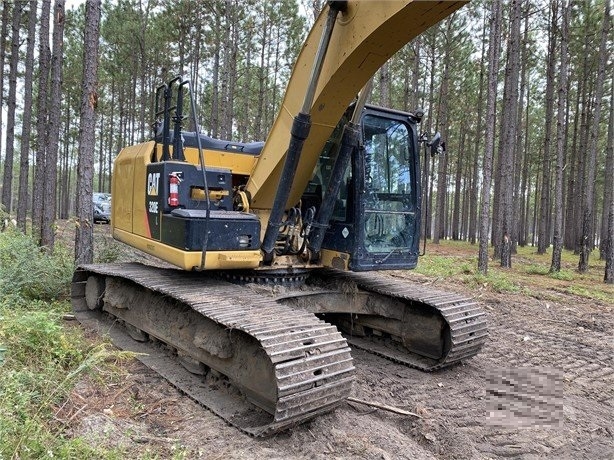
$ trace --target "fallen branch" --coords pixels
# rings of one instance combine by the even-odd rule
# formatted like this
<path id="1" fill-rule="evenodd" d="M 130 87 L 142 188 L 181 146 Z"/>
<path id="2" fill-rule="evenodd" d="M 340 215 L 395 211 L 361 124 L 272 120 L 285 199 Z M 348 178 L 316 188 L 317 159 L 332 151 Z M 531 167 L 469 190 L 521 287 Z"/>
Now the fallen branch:
<path id="1" fill-rule="evenodd" d="M 84 409 L 88 407 L 88 404 L 86 403 L 71 416 L 66 422 L 66 424 L 68 424 L 75 419 L 77 415 L 83 411 Z"/>
<path id="2" fill-rule="evenodd" d="M 353 397 L 348 397 L 347 400 L 353 402 L 385 410 L 402 415 L 413 416 L 422 419 L 422 417 L 415 413 L 391 406 L 383 404 L 361 400 Z"/>

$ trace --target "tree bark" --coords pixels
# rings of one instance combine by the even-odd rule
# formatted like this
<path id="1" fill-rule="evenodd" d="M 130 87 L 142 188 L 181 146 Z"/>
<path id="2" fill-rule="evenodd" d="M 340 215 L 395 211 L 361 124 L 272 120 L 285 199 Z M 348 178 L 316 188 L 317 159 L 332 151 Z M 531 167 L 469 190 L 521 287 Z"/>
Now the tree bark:
<path id="1" fill-rule="evenodd" d="M 500 220 L 501 254 L 501 267 L 511 268 L 511 253 L 513 226 L 513 213 L 514 205 L 513 201 L 514 158 L 516 152 L 518 109 L 518 91 L 520 67 L 520 29 L 522 0 L 512 0 L 511 5 L 512 20 L 508 48 L 508 65 L 506 71 L 506 86 L 504 106 L 502 118 L 503 119 L 502 138 L 500 156 Z"/>
<path id="2" fill-rule="evenodd" d="M 591 126 L 589 139 L 587 171 L 587 181 L 584 196 L 584 207 L 582 227 L 582 234 L 580 256 L 578 266 L 579 272 L 583 273 L 588 270 L 589 256 L 594 243 L 593 219 L 594 185 L 597 151 L 597 142 L 599 134 L 599 129 L 601 105 L 605 75 L 605 65 L 607 61 L 608 51 L 608 39 L 611 23 L 609 2 L 605 2 L 605 9 L 601 34 L 598 62 L 599 62 L 595 92 L 595 101 L 593 118 L 593 122 Z"/>
<path id="3" fill-rule="evenodd" d="M 496 112 L 497 78 L 499 68 L 501 17 L 501 2 L 493 1 L 491 5 L 490 28 L 488 59 L 488 83 L 485 125 L 485 139 L 482 184 L 482 199 L 480 217 L 480 229 L 478 263 L 478 271 L 485 276 L 488 270 L 488 243 L 490 216 L 490 199 L 492 176 L 492 170 L 495 130 Z"/>
<path id="4" fill-rule="evenodd" d="M 17 75 L 19 59 L 19 42 L 20 22 L 23 5 L 20 1 L 13 5 L 12 22 L 11 49 L 11 55 L 9 67 L 9 89 L 7 103 L 8 107 L 7 112 L 7 123 L 5 149 L 5 160 L 1 203 L 5 211 L 10 214 L 12 211 L 12 188 L 13 172 L 15 129 L 16 105 Z"/>
<path id="5" fill-rule="evenodd" d="M 604 184 L 603 205 L 603 211 L 601 228 L 600 249 L 600 259 L 604 261 L 607 257 L 608 248 L 609 216 L 609 205 L 613 198 L 614 182 L 614 81 L 612 81 L 610 101 L 610 106 L 607 141 Z"/>
<path id="6" fill-rule="evenodd" d="M 221 33 L 220 14 L 216 10 L 214 26 L 214 60 L 212 72 L 211 97 L 211 112 L 210 116 L 211 130 L 211 135 L 218 138 L 220 125 L 219 118 L 220 94 L 219 87 L 220 63 L 220 56 L 221 50 L 220 37 Z"/>
<path id="7" fill-rule="evenodd" d="M 6 46 L 7 42 L 5 38 L 7 35 L 10 16 L 9 17 L 10 10 L 8 1 L 4 0 L 2 3 L 2 11 L 0 39 L 0 140 L 2 137 L 4 122 L 3 124 L 4 105 L 4 80 L 5 72 L 6 50 Z M 1 197 L 0 200 L 0 211 L 2 207 L 1 204 Z"/>
<path id="8" fill-rule="evenodd" d="M 610 284 L 614 284 L 614 157 L 614 151 L 613 138 L 612 134 L 614 130 L 614 87 L 612 88 L 613 94 L 610 100 L 610 114 L 608 132 L 608 159 L 606 169 L 606 187 L 609 191 L 609 195 L 608 230 L 605 238 L 607 242 L 604 249 L 606 264 L 604 278 L 605 283 Z M 607 201 L 604 204 L 604 215 L 608 208 Z"/>
<path id="9" fill-rule="evenodd" d="M 54 11 L 54 24 L 52 40 L 53 44 L 53 49 L 51 63 L 51 86 L 49 106 L 49 116 L 48 121 L 49 131 L 45 181 L 45 196 L 43 210 L 43 218 L 41 244 L 53 251 L 55 240 L 55 224 L 57 204 L 57 164 L 60 124 L 61 118 L 60 114 L 62 71 L 63 37 L 65 22 L 65 0 L 56 0 Z"/>
<path id="10" fill-rule="evenodd" d="M 390 88 L 391 84 L 391 76 L 388 62 L 385 62 L 380 69 L 378 73 L 379 79 L 379 105 L 385 107 L 389 107 L 391 104 L 391 92 Z"/>
<path id="11" fill-rule="evenodd" d="M 469 241 L 472 245 L 476 243 L 478 218 L 479 196 L 478 173 L 479 157 L 483 128 L 483 92 L 485 59 L 486 51 L 486 33 L 487 21 L 485 15 L 483 21 L 481 45 L 482 43 L 480 63 L 479 91 L 477 105 L 477 123 L 475 147 L 473 154 L 473 175 L 471 183 L 470 197 L 469 226 Z"/>
<path id="12" fill-rule="evenodd" d="M 606 264 L 605 269 L 604 282 L 608 284 L 614 284 L 614 199 L 610 199 L 609 218 L 609 223 L 608 242 L 606 254 Z M 614 170 L 609 172 L 614 173 Z"/>
<path id="13" fill-rule="evenodd" d="M 75 261 L 76 265 L 89 263 L 93 262 L 93 207 L 92 196 L 93 188 L 96 110 L 98 98 L 97 89 L 98 51 L 101 9 L 101 0 L 89 0 L 86 5 L 85 22 L 82 91 L 79 140 L 79 151 L 77 185 L 77 219 L 75 245 Z"/>
<path id="14" fill-rule="evenodd" d="M 32 236 L 40 245 L 42 241 L 42 219 L 44 203 L 46 160 L 48 133 L 47 117 L 48 113 L 48 94 L 50 59 L 49 38 L 50 0 L 42 0 L 40 24 L 38 35 L 39 44 L 38 55 L 39 66 L 38 79 L 38 89 L 36 115 L 37 140 L 35 161 L 36 165 L 34 175 L 32 213 Z"/>
<path id="15" fill-rule="evenodd" d="M 568 51 L 568 44 L 570 9 L 563 0 L 562 11 L 563 9 L 563 15 L 561 27 L 561 50 L 558 93 L 557 110 L 556 172 L 555 189 L 555 209 L 553 247 L 552 260 L 550 270 L 551 273 L 560 271 L 561 267 L 561 259 L 563 244 L 563 176 L 565 136 L 565 112 L 567 105 Z"/>
<path id="16" fill-rule="evenodd" d="M 555 72 L 556 57 L 555 53 L 556 45 L 556 27 L 558 3 L 553 1 L 551 7 L 550 23 L 548 41 L 548 55 L 547 60 L 545 122 L 545 130 L 542 163 L 542 182 L 540 202 L 540 211 L 538 237 L 538 254 L 544 254 L 550 243 L 550 236 L 548 233 L 548 222 L 550 219 L 550 170 L 551 163 L 550 152 L 552 141 L 552 122 L 553 116 Z"/>
<path id="17" fill-rule="evenodd" d="M 29 2 L 30 8 L 28 19 L 28 30 L 27 47 L 25 64 L 24 87 L 24 104 L 22 122 L 22 132 L 20 162 L 20 168 L 18 198 L 17 221 L 18 228 L 25 233 L 26 231 L 26 216 L 28 208 L 29 199 L 28 195 L 29 175 L 29 163 L 32 107 L 32 97 L 34 54 L 38 0 L 33 0 Z"/>
<path id="18" fill-rule="evenodd" d="M 576 217 L 578 210 L 575 205 L 576 203 L 577 185 L 579 180 L 577 170 L 578 160 L 579 154 L 577 150 L 578 133 L 578 129 L 580 121 L 580 111 L 579 109 L 581 92 L 578 90 L 576 95 L 572 138 L 571 157 L 568 162 L 569 167 L 567 185 L 567 193 L 565 215 L 565 227 L 564 246 L 566 250 L 576 250 Z"/>
<path id="19" fill-rule="evenodd" d="M 456 156 L 457 163 L 455 177 L 455 188 L 453 204 L 452 227 L 451 236 L 453 241 L 458 241 L 460 238 L 461 191 L 463 170 L 463 154 L 465 150 L 466 129 L 463 123 L 461 123 L 461 135 L 459 147 L 459 155 Z"/>
<path id="20" fill-rule="evenodd" d="M 447 179 L 447 170 L 448 156 L 446 152 L 438 156 L 437 185 L 437 197 L 435 207 L 435 211 L 433 235 L 433 243 L 438 245 L 441 238 L 445 238 L 446 230 L 445 224 L 446 220 Z M 446 21 L 445 42 L 446 43 L 443 64 L 443 70 L 442 79 L 439 96 L 438 125 L 444 140 L 446 139 L 448 128 L 448 100 L 450 56 L 450 36 L 452 32 L 454 20 L 454 16 L 450 16 Z"/>

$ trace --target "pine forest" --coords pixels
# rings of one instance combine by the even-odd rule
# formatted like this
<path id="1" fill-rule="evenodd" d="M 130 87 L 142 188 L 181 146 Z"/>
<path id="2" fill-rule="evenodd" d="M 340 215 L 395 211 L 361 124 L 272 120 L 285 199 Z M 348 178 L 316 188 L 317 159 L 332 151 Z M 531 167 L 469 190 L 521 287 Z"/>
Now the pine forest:
<path id="1" fill-rule="evenodd" d="M 444 239 L 468 241 L 488 257 L 480 259 L 485 272 L 489 256 L 506 267 L 517 246 L 534 246 L 539 254 L 552 251 L 552 271 L 560 269 L 561 250 L 577 253 L 579 271 L 586 270 L 590 256 L 607 260 L 614 229 L 614 88 L 612 12 L 609 0 L 474 0 L 402 48 L 374 75 L 370 103 L 406 111 L 423 110 L 422 133 L 440 132 L 445 144 L 444 154 L 423 157 L 423 231 L 434 244 Z M 1 203 L 5 220 L 14 219 L 18 228 L 31 233 L 41 245 L 54 245 L 53 222 L 79 216 L 79 200 L 95 192 L 110 192 L 114 158 L 122 147 L 150 139 L 155 118 L 154 96 L 157 86 L 178 75 L 191 81 L 202 131 L 212 137 L 243 142 L 265 140 L 279 109 L 294 61 L 323 2 L 315 0 L 115 0 L 72 2 L 43 0 L 1 1 L 0 77 Z"/>

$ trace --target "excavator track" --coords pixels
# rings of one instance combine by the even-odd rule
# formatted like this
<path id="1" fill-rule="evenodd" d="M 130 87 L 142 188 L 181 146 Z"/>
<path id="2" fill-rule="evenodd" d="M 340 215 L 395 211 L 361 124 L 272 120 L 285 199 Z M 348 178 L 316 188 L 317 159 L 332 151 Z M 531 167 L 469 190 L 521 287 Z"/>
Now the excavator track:
<path id="1" fill-rule="evenodd" d="M 77 319 L 107 332 L 118 347 L 138 352 L 141 360 L 185 393 L 232 425 L 253 436 L 268 436 L 332 410 L 350 395 L 354 367 L 348 345 L 337 329 L 308 312 L 282 306 L 267 298 L 252 298 L 250 291 L 204 274 L 130 264 L 81 265 L 74 273 L 71 298 Z M 161 341 L 172 353 L 166 353 L 158 345 Z"/>
<path id="2" fill-rule="evenodd" d="M 432 289 L 432 287 L 371 273 L 367 274 L 350 272 L 337 274 L 356 283 L 362 289 L 388 296 L 403 299 L 410 308 L 430 309 L 436 314 L 440 315 L 443 322 L 442 335 L 445 343 L 443 356 L 437 359 L 431 359 L 411 353 L 401 352 L 394 352 L 384 346 L 375 346 L 374 342 L 368 343 L 364 340 L 356 339 L 349 340 L 354 347 L 360 347 L 401 363 L 426 371 L 432 371 L 452 365 L 476 355 L 481 349 L 488 337 L 488 331 L 485 312 L 474 299 L 449 292 Z"/>
<path id="3" fill-rule="evenodd" d="M 397 279 L 377 273 L 344 272 L 335 270 L 322 270 L 311 276 L 309 284 L 316 286 L 316 290 L 289 294 L 277 298 L 279 303 L 299 305 L 315 313 L 328 314 L 347 304 L 352 305 L 346 310 L 356 316 L 350 321 L 346 321 L 346 337 L 351 346 L 365 350 L 399 363 L 425 371 L 432 371 L 456 364 L 477 354 L 489 337 L 485 313 L 475 300 L 454 293 L 442 291 L 404 279 Z M 356 326 L 361 324 L 361 310 L 368 319 L 379 313 L 383 320 L 366 319 L 365 323 L 376 333 L 355 335 Z M 382 334 L 377 328 L 381 324 L 385 329 L 389 323 L 401 333 Z M 391 308 L 381 306 L 393 303 Z"/>

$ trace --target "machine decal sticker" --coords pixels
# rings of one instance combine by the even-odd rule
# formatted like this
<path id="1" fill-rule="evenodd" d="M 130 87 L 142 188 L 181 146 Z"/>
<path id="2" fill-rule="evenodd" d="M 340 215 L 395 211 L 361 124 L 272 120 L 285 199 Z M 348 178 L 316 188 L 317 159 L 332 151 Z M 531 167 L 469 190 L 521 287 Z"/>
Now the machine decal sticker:
<path id="1" fill-rule="evenodd" d="M 147 179 L 147 194 L 151 196 L 157 196 L 158 194 L 159 183 L 160 173 L 149 173 Z"/>

